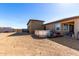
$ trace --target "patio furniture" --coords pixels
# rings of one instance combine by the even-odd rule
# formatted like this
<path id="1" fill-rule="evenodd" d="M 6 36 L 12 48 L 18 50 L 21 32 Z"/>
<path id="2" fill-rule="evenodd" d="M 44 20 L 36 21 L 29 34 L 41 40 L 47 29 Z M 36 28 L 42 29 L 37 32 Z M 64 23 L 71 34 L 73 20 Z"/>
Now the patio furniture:
<path id="1" fill-rule="evenodd" d="M 59 32 L 54 32 L 52 37 L 62 37 L 63 35 Z"/>

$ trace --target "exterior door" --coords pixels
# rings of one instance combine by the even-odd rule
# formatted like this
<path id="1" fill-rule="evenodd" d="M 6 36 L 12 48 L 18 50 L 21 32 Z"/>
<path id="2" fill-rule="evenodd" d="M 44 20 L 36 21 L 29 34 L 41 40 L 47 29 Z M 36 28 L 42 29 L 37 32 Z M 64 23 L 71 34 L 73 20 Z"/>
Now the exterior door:
<path id="1" fill-rule="evenodd" d="M 75 33 L 74 32 L 74 25 L 69 25 L 69 32 Z"/>

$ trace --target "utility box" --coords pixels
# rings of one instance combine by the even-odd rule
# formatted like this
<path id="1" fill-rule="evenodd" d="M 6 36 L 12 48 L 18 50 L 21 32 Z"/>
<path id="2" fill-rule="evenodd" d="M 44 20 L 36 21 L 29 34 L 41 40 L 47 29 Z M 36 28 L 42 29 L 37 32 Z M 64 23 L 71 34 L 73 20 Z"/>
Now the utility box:
<path id="1" fill-rule="evenodd" d="M 35 35 L 39 37 L 46 37 L 50 36 L 50 30 L 35 30 Z"/>

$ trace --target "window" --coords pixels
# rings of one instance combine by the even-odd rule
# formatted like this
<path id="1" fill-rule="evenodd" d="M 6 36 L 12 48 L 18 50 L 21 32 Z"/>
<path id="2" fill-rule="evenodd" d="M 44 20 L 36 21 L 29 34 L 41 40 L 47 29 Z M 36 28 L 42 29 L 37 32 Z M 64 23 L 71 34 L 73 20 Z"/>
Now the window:
<path id="1" fill-rule="evenodd" d="M 56 30 L 60 30 L 59 26 L 58 28 L 57 26 Z"/>
<path id="2" fill-rule="evenodd" d="M 55 29 L 59 31 L 61 30 L 61 24 L 60 23 L 56 23 L 55 25 Z"/>
<path id="3" fill-rule="evenodd" d="M 64 24 L 64 30 L 68 30 L 68 24 Z"/>

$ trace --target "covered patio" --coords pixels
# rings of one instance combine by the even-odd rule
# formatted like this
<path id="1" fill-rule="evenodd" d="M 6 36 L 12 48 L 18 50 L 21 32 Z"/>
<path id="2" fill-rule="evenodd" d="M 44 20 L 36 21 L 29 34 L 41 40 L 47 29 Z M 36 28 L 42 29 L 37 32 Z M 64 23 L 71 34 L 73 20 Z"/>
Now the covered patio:
<path id="1" fill-rule="evenodd" d="M 70 20 L 66 20 L 61 22 L 61 33 L 66 35 L 71 34 L 69 35 L 74 35 L 74 20 L 72 19 Z"/>

